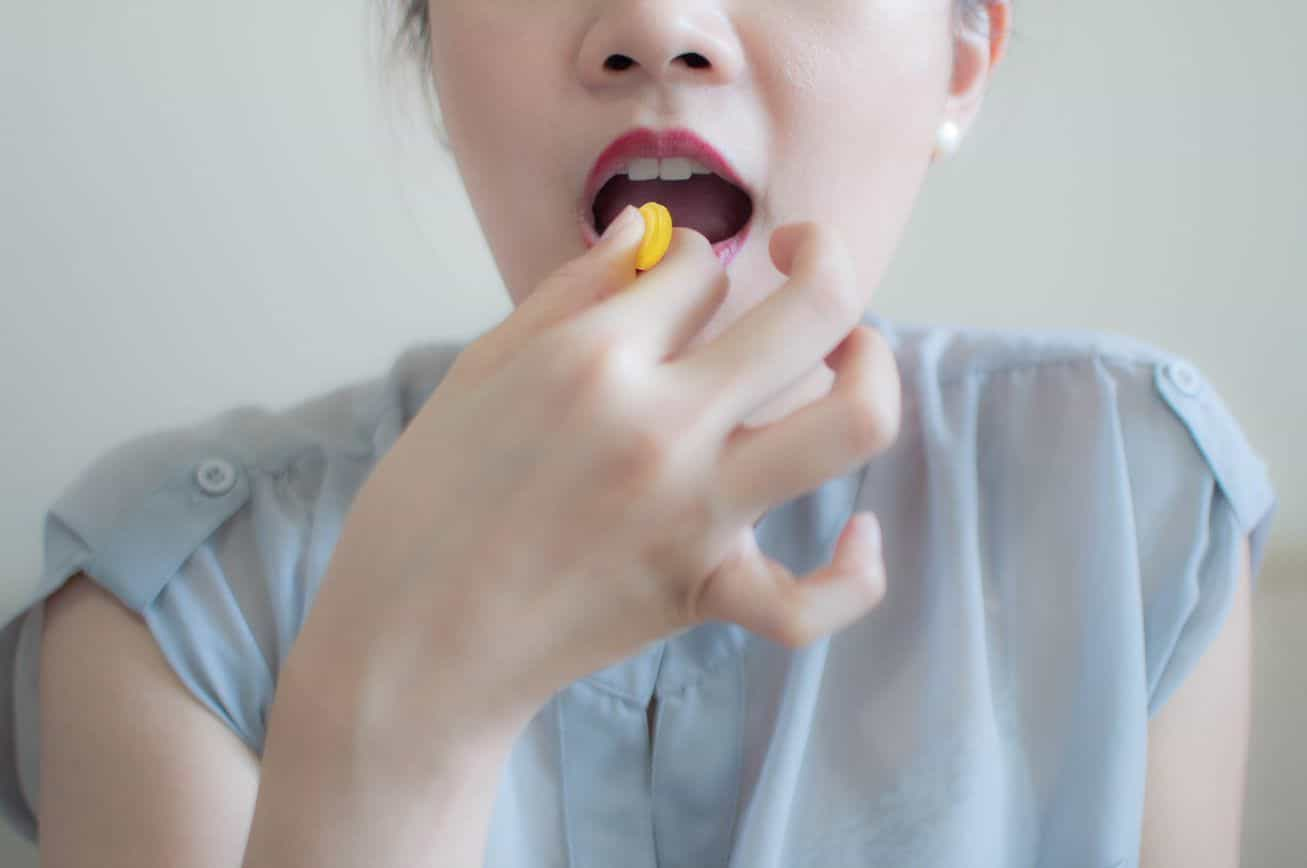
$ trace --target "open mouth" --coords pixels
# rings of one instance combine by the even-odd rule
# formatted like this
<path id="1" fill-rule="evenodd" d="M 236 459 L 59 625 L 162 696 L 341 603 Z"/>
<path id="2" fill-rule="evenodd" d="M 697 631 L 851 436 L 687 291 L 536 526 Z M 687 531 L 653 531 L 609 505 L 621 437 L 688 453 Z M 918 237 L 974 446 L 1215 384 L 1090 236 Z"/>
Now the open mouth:
<path id="1" fill-rule="evenodd" d="M 727 240 L 738 234 L 752 216 L 752 201 L 745 191 L 695 161 L 686 158 L 634 159 L 625 173 L 616 175 L 600 189 L 593 204 L 593 216 L 597 233 L 601 234 L 628 203 L 638 208 L 648 201 L 657 201 L 669 209 L 675 225 L 691 228 L 703 235 L 713 244 Z"/>
<path id="2" fill-rule="evenodd" d="M 674 225 L 693 229 L 708 239 L 723 266 L 729 263 L 739 251 L 748 236 L 754 209 L 753 198 L 731 166 L 709 143 L 687 128 L 660 132 L 643 127 L 615 140 L 597 161 L 587 186 L 588 195 L 581 223 L 586 240 L 591 246 L 628 204 L 637 208 L 650 201 L 659 202 L 670 211 Z"/>

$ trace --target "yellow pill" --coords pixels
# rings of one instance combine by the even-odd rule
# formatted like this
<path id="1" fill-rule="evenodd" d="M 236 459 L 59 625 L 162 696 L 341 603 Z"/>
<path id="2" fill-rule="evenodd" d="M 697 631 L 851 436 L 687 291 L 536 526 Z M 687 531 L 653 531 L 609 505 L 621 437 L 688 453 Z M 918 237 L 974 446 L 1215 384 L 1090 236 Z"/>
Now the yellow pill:
<path id="1" fill-rule="evenodd" d="M 665 255 L 670 245 L 673 228 L 671 214 L 667 208 L 656 202 L 648 202 L 639 209 L 645 223 L 645 233 L 637 253 L 636 268 L 640 271 L 647 271 L 657 265 Z"/>

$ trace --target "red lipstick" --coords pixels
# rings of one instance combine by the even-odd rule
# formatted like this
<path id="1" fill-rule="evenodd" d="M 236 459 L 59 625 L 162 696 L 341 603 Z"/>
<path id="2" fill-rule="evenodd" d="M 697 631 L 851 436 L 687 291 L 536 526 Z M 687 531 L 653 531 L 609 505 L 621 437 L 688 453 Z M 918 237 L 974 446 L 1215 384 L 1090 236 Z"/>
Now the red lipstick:
<path id="1" fill-rule="evenodd" d="M 599 155 L 586 181 L 578 208 L 583 237 L 588 249 L 598 241 L 592 209 L 595 198 L 604 185 L 636 159 L 682 157 L 696 160 L 755 199 L 753 192 L 726 158 L 707 141 L 689 129 L 681 128 L 658 131 L 642 126 L 619 136 Z M 736 234 L 713 245 L 713 249 L 724 267 L 734 258 L 747 238 L 752 222 L 751 218 Z"/>

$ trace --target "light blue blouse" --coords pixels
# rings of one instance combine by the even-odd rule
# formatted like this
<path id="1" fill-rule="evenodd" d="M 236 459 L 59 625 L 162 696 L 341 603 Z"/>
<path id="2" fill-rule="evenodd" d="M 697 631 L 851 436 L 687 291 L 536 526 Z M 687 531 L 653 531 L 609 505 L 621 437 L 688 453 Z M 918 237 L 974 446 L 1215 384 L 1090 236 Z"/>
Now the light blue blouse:
<path id="1" fill-rule="evenodd" d="M 1177 688 L 1220 628 L 1233 599 L 1241 536 L 1249 535 L 1256 574 L 1277 504 L 1266 468 L 1217 394 L 1192 363 L 1137 341 L 1107 333 L 987 331 L 897 324 L 867 313 L 894 346 L 903 382 L 903 421 L 895 446 L 866 464 L 768 512 L 757 529 L 761 548 L 800 575 L 827 563 L 844 522 L 856 508 L 874 510 L 883 524 L 889 590 L 879 607 L 843 631 L 794 652 L 729 623 L 710 622 L 655 643 L 560 690 L 526 727 L 503 769 L 485 864 L 494 868 L 776 868 L 866 866 L 1134 866 L 1139 846 L 1148 720 Z M 306 616 L 354 494 L 421 407 L 464 344 L 435 343 L 410 348 L 382 375 L 279 411 L 243 406 L 185 428 L 140 436 L 107 452 L 67 488 L 44 517 L 44 569 L 37 586 L 0 634 L 0 809 L 20 833 L 35 841 L 38 776 L 37 652 L 43 599 L 82 569 L 143 618 L 185 686 L 258 755 L 282 663 Z M 655 694 L 659 699 L 652 734 L 645 712 Z"/>

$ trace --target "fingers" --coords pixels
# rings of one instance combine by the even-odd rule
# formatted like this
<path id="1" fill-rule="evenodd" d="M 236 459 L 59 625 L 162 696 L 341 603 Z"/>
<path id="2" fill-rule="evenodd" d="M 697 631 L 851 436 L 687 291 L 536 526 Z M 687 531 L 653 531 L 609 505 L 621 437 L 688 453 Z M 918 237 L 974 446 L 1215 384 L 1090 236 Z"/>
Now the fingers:
<path id="1" fill-rule="evenodd" d="M 718 336 L 670 364 L 678 376 L 702 398 L 707 423 L 724 437 L 742 418 L 811 370 L 818 360 L 830 353 L 861 317 L 864 304 L 857 294 L 852 266 L 845 247 L 836 234 L 815 222 L 786 225 L 773 233 L 770 250 L 775 264 L 790 280 Z"/>
<path id="2" fill-rule="evenodd" d="M 569 261 L 545 278 L 496 330 L 505 346 L 520 346 L 532 337 L 620 292 L 636 280 L 635 257 L 644 232 L 644 222 L 637 209 L 628 205 L 615 219 L 598 243 L 584 254 Z"/>
<path id="3" fill-rule="evenodd" d="M 729 621 L 790 648 L 798 648 L 856 622 L 879 603 L 885 594 L 886 581 L 878 521 L 872 513 L 859 513 L 852 516 L 840 535 L 831 564 L 796 581 L 792 573 L 782 564 L 767 557 L 757 546 L 751 529 L 742 555 L 723 564 L 710 578 L 691 607 L 692 624 L 709 619 Z"/>
<path id="4" fill-rule="evenodd" d="M 729 288 L 729 280 L 709 242 L 702 234 L 684 227 L 673 229 L 671 246 L 661 263 L 584 316 L 587 328 L 593 327 L 609 334 L 622 334 L 626 344 L 651 361 L 660 361 L 676 353 L 701 331 L 726 298 Z"/>
<path id="5" fill-rule="evenodd" d="M 837 376 L 830 394 L 765 427 L 753 429 L 740 427 L 727 439 L 720 462 L 718 494 L 725 502 L 725 513 L 743 517 L 760 513 L 773 506 L 811 490 L 823 482 L 848 472 L 888 448 L 896 440 L 901 421 L 901 387 L 896 360 L 887 341 L 876 329 L 859 324 L 826 359 Z"/>

